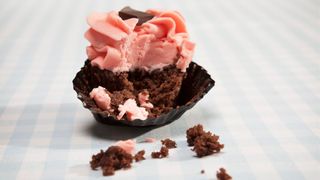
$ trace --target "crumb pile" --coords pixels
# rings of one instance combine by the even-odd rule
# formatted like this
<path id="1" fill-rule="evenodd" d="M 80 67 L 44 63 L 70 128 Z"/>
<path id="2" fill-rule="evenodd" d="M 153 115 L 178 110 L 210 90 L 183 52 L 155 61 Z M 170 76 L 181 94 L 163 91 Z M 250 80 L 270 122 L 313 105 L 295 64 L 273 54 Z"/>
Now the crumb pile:
<path id="1" fill-rule="evenodd" d="M 218 169 L 221 171 L 217 171 L 217 174 L 216 175 L 218 180 L 230 180 L 233 178 L 226 172 L 227 171 L 223 168 Z"/>
<path id="2" fill-rule="evenodd" d="M 99 167 L 101 167 L 104 176 L 113 175 L 115 170 L 118 170 L 123 168 L 126 169 L 131 167 L 131 164 L 133 160 L 132 155 L 128 153 L 124 150 L 121 148 L 117 146 L 110 146 L 105 152 L 102 150 L 97 154 L 92 156 L 92 159 L 90 163 L 92 169 L 94 170 L 98 168 Z"/>
<path id="3" fill-rule="evenodd" d="M 192 150 L 195 151 L 197 156 L 200 157 L 206 156 L 211 154 L 220 152 L 220 150 L 224 148 L 224 144 L 220 144 L 219 140 L 219 136 L 216 135 L 211 133 L 210 131 L 206 132 L 203 130 L 203 126 L 199 124 L 189 129 L 186 132 L 187 141 L 189 145 L 190 146 L 194 146 Z"/>
<path id="4" fill-rule="evenodd" d="M 101 167 L 104 176 L 113 175 L 115 172 L 115 170 L 124 169 L 130 168 L 133 161 L 137 162 L 145 160 L 145 150 L 140 150 L 134 155 L 132 155 L 135 144 L 135 140 L 127 140 L 125 141 L 119 141 L 114 145 L 109 147 L 105 152 L 102 150 L 97 154 L 92 156 L 92 160 L 90 161 L 91 169 L 95 170 L 100 167 Z M 187 137 L 187 142 L 189 146 L 194 146 L 192 150 L 196 152 L 197 156 L 200 157 L 206 156 L 215 153 L 219 152 L 225 145 L 218 143 L 219 136 L 212 134 L 209 130 L 208 132 L 204 131 L 203 126 L 199 124 L 195 126 L 190 128 L 186 131 Z M 156 151 L 151 153 L 151 158 L 156 159 L 161 159 L 169 156 L 169 149 L 176 148 L 177 146 L 176 142 L 168 138 L 161 140 L 162 145 L 160 151 Z M 220 180 L 231 180 L 232 178 L 226 171 L 224 168 L 220 168 L 217 172 L 217 178 Z M 203 168 L 200 172 L 202 174 L 206 173 Z"/>
<path id="5" fill-rule="evenodd" d="M 186 131 L 187 137 L 186 135 L 187 139 L 187 142 L 189 146 L 193 146 L 194 144 L 195 139 L 200 136 L 204 133 L 203 126 L 200 124 L 199 124 L 195 126 L 191 128 L 190 128 Z"/>
<path id="6" fill-rule="evenodd" d="M 194 150 L 199 158 L 205 156 L 220 152 L 221 149 L 224 148 L 224 145 L 219 143 L 218 141 L 220 137 L 213 134 L 211 132 L 207 132 L 195 139 L 193 151 Z"/>

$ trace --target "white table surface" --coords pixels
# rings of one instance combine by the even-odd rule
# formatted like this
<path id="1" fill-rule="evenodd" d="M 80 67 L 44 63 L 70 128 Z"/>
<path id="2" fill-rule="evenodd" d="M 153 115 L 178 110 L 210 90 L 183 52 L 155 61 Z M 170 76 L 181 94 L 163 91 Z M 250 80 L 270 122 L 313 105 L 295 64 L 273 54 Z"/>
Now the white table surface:
<path id="1" fill-rule="evenodd" d="M 101 178 L 112 179 L 215 179 L 215 172 L 220 167 L 225 167 L 235 179 L 318 179 L 320 175 L 320 53 L 320 3 L 316 0 L 256 0 L 231 1 L 221 0 L 178 1 L 168 0 L 157 1 L 153 0 L 138 1 L 110 0 L 30 0 L 26 1 L 14 0 L 0 0 L 0 179 L 92 179 Z M 157 8 L 178 10 L 185 16 L 191 37 L 197 44 L 194 60 L 205 67 L 216 81 L 216 85 L 210 93 L 195 106 L 178 120 L 168 125 L 157 128 L 139 128 L 107 126 L 96 123 L 88 110 L 84 109 L 73 90 L 71 81 L 86 59 L 85 48 L 88 43 L 82 35 L 88 27 L 84 18 L 92 11 L 107 11 L 121 9 L 126 4 L 138 9 Z M 150 159 L 150 152 L 159 149 L 160 144 L 138 144 L 136 149 L 147 149 L 147 160 L 134 164 L 132 169 L 118 171 L 114 177 L 103 177 L 100 171 L 92 171 L 88 164 L 92 154 L 104 149 L 117 140 L 132 138 L 140 141 L 146 137 L 153 137 L 159 139 L 169 137 L 177 141 L 178 148 L 170 152 L 170 158 L 155 160 Z M 221 153 L 200 159 L 186 146 L 185 129 L 199 123 L 203 124 L 205 128 L 219 135 L 225 147 Z M 206 174 L 199 174 L 202 169 L 206 170 Z"/>

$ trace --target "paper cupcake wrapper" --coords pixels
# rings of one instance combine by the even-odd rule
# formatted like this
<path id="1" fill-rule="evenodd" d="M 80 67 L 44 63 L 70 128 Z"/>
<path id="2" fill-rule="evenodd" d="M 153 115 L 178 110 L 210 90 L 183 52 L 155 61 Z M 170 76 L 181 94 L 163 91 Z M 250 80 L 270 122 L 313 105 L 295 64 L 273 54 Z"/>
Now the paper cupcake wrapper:
<path id="1" fill-rule="evenodd" d="M 215 82 L 210 76 L 204 68 L 194 62 L 191 62 L 186 72 L 187 74 L 185 78 L 182 83 L 181 89 L 177 98 L 177 107 L 168 112 L 161 115 L 155 118 L 149 118 L 145 120 L 136 119 L 134 120 L 119 120 L 115 117 L 109 115 L 96 106 L 95 102 L 89 97 L 89 92 L 95 87 L 101 83 L 99 82 L 92 82 L 93 80 L 100 79 L 103 81 L 103 74 L 97 75 L 101 78 L 91 78 L 94 73 L 94 71 L 91 66 L 89 68 L 89 61 L 86 61 L 85 66 L 78 72 L 73 80 L 73 89 L 77 92 L 77 96 L 82 102 L 84 107 L 90 110 L 97 121 L 102 123 L 116 125 L 139 126 L 153 126 L 166 124 L 174 121 L 181 117 L 186 111 L 190 109 L 201 99 L 207 94 L 210 89 L 214 86 Z"/>

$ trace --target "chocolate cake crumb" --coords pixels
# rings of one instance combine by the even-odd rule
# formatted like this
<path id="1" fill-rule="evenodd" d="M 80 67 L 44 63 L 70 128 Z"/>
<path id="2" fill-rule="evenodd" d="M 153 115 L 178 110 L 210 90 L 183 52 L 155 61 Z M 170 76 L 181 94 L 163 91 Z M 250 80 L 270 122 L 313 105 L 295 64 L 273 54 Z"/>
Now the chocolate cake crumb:
<path id="1" fill-rule="evenodd" d="M 230 180 L 233 178 L 226 172 L 227 171 L 223 168 L 218 169 L 221 171 L 217 171 L 217 172 L 216 176 L 218 180 Z"/>
<path id="2" fill-rule="evenodd" d="M 158 69 L 151 72 L 151 73 L 147 71 L 139 69 L 129 74 L 128 80 L 132 82 L 136 93 L 138 93 L 143 90 L 147 90 L 149 93 L 149 102 L 153 104 L 154 108 L 150 109 L 149 117 L 156 117 L 164 113 L 168 112 L 172 109 L 176 107 L 176 99 L 179 93 L 183 78 L 185 77 L 185 73 L 182 72 L 173 65 L 170 65 L 163 68 L 163 70 Z"/>
<path id="3" fill-rule="evenodd" d="M 169 154 L 169 149 L 166 147 L 162 146 L 160 150 L 161 156 L 163 157 L 167 157 Z"/>
<path id="4" fill-rule="evenodd" d="M 165 138 L 167 139 L 161 140 L 161 142 L 162 144 L 169 149 L 178 147 L 176 146 L 176 142 L 168 138 Z"/>
<path id="5" fill-rule="evenodd" d="M 133 93 L 126 89 L 119 91 L 115 91 L 111 93 L 109 91 L 108 94 L 110 96 L 111 100 L 111 106 L 114 111 L 118 114 L 119 113 L 118 108 L 120 104 L 124 104 L 124 102 L 128 99 L 135 99 L 135 95 Z M 112 113 L 111 111 L 110 113 Z"/>
<path id="6" fill-rule="evenodd" d="M 161 153 L 159 152 L 152 152 L 151 155 L 152 158 L 157 159 L 162 158 L 161 155 Z"/>
<path id="7" fill-rule="evenodd" d="M 205 170 L 201 170 L 201 174 L 204 174 L 205 172 Z"/>
<path id="8" fill-rule="evenodd" d="M 206 132 L 203 130 L 203 126 L 200 124 L 197 125 L 193 126 L 193 127 L 188 129 L 186 132 L 187 142 L 189 146 L 193 146 L 194 144 L 195 139 L 199 136 L 200 136 Z"/>
<path id="9" fill-rule="evenodd" d="M 160 152 L 152 152 L 151 155 L 152 158 L 157 159 L 163 158 L 168 156 L 169 154 L 169 149 L 167 147 L 163 146 L 162 146 L 160 150 Z"/>
<path id="10" fill-rule="evenodd" d="M 92 169 L 92 170 L 96 170 L 100 165 L 100 161 L 102 158 L 104 154 L 103 150 L 99 150 L 101 151 L 97 154 L 92 156 L 92 160 L 90 161 L 90 165 Z"/>
<path id="11" fill-rule="evenodd" d="M 115 171 L 114 167 L 110 166 L 104 166 L 103 168 L 102 166 L 103 175 L 106 176 L 114 175 Z"/>
<path id="12" fill-rule="evenodd" d="M 203 134 L 195 139 L 194 143 L 194 147 L 193 149 L 196 153 L 198 157 L 201 157 L 209 155 L 220 152 L 221 149 L 224 148 L 224 145 L 219 143 L 219 136 L 216 135 L 211 133 L 212 132 L 207 132 Z"/>
<path id="13" fill-rule="evenodd" d="M 142 151 L 137 152 L 134 157 L 135 161 L 138 162 L 144 160 L 145 160 L 144 153 L 145 155 L 145 150 L 140 150 Z"/>
<path id="14" fill-rule="evenodd" d="M 115 170 L 121 169 L 124 168 L 130 168 L 132 163 L 133 159 L 132 155 L 128 153 L 120 147 L 118 146 L 110 146 L 104 153 L 102 149 L 98 154 L 92 156 L 92 160 L 90 162 L 91 168 L 95 170 L 96 168 L 101 167 L 104 176 L 113 175 Z"/>

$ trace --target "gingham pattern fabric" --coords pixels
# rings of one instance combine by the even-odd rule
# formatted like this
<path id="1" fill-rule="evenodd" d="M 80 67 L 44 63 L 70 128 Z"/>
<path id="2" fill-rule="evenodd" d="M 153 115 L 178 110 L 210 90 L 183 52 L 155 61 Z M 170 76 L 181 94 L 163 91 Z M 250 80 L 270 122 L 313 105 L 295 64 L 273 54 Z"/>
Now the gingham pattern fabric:
<path id="1" fill-rule="evenodd" d="M 149 157 L 151 152 L 160 148 L 160 143 L 148 144 L 139 143 L 136 150 L 145 149 L 147 153 L 147 160 L 134 164 L 132 169 L 117 171 L 115 175 L 106 179 L 215 179 L 216 170 L 220 167 L 225 167 L 235 179 L 318 179 L 320 175 L 320 42 L 320 3 L 316 0 L 246 0 L 240 1 L 218 0 L 185 1 L 161 0 L 130 1 L 92 0 L 30 0 L 26 1 L 14 0 L 0 0 L 0 179 L 90 179 L 103 178 L 101 171 L 92 171 L 88 164 L 92 154 L 104 149 L 117 140 L 133 138 L 139 142 L 148 136 L 160 139 L 169 137 L 177 141 L 178 148 L 170 151 L 169 159 L 153 160 Z M 92 11 L 102 12 L 121 9 L 127 4 L 137 9 L 157 8 L 178 10 L 184 15 L 192 38 L 197 44 L 194 60 L 205 67 L 216 81 L 216 86 L 197 105 L 178 120 L 168 125 L 157 128 L 140 128 L 107 126 L 96 123 L 89 111 L 83 108 L 72 88 L 71 81 L 86 59 L 85 48 L 88 43 L 83 36 L 87 26 L 85 18 Z M 205 128 L 219 135 L 225 147 L 221 153 L 200 159 L 194 157 L 194 153 L 186 146 L 185 129 L 199 123 L 203 124 Z M 205 169 L 205 175 L 199 172 Z"/>

